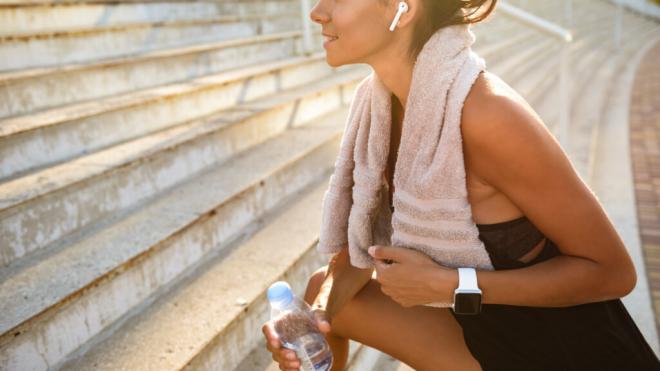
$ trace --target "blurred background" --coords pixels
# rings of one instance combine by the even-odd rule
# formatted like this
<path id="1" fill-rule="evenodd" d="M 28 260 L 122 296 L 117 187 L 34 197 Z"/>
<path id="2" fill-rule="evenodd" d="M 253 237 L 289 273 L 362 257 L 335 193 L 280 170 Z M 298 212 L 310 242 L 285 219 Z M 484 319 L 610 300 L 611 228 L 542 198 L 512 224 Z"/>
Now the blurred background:
<path id="1" fill-rule="evenodd" d="M 269 315 L 265 291 L 272 282 L 286 279 L 301 297 L 309 276 L 329 259 L 315 251 L 320 223 L 320 204 L 334 164 L 354 88 L 372 70 L 366 65 L 327 66 L 320 27 L 308 19 L 314 0 L 226 0 L 222 1 L 138 0 L 0 0 L 0 370 L 178 370 L 183 368 L 240 371 L 278 369 L 266 349 L 261 328 Z M 472 26 L 477 38 L 473 49 L 486 60 L 487 68 L 508 83 L 527 100 L 561 144 L 579 174 L 598 197 L 629 249 L 639 275 L 636 289 L 622 300 L 657 354 L 660 307 L 660 45 L 660 0 L 512 0 L 502 1 L 486 21 Z M 376 350 L 351 340 L 350 371 L 410 369 Z"/>

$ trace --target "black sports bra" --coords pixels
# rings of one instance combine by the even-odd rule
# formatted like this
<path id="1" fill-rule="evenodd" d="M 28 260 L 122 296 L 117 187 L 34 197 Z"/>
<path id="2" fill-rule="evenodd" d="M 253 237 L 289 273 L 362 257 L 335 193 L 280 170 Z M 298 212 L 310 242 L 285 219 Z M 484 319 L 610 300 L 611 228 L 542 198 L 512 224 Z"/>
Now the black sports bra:
<path id="1" fill-rule="evenodd" d="M 479 231 L 479 237 L 484 243 L 491 254 L 496 254 L 498 257 L 509 260 L 516 260 L 522 257 L 529 252 L 546 237 L 531 223 L 531 221 L 524 215 L 516 219 L 499 223 L 489 224 L 476 224 Z"/>

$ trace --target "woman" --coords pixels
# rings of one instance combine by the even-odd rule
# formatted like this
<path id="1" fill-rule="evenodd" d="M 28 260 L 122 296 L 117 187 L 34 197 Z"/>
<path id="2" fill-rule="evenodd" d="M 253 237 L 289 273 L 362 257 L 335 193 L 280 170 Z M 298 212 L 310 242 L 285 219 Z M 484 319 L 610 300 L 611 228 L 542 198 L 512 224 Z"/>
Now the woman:
<path id="1" fill-rule="evenodd" d="M 419 251 L 389 246 L 375 246 L 369 252 L 375 260 L 375 269 L 360 269 L 350 264 L 347 247 L 333 256 L 328 265 L 316 271 L 309 280 L 304 299 L 311 304 L 335 356 L 332 370 L 343 370 L 347 362 L 349 338 L 382 351 L 419 370 L 527 370 L 658 370 L 660 364 L 618 298 L 627 295 L 636 285 L 636 271 L 623 243 L 592 191 L 580 179 L 564 152 L 530 106 L 503 81 L 485 71 L 477 79 L 464 102 L 461 120 L 467 187 L 472 216 L 496 270 L 477 272 L 482 295 L 483 311 L 477 316 L 457 316 L 452 310 L 421 305 L 438 301 L 451 301 L 458 282 L 457 270 L 439 265 Z M 354 63 L 368 63 L 393 94 L 390 154 L 386 171 L 391 201 L 394 190 L 392 179 L 415 59 L 431 34 L 447 25 L 479 22 L 493 11 L 496 0 L 406 0 L 408 11 L 400 14 L 395 32 L 387 31 L 399 8 L 400 0 L 319 0 L 309 16 L 323 27 L 328 65 L 335 66 Z M 292 351 L 283 349 L 267 323 L 262 329 L 267 339 L 267 347 L 282 370 L 297 370 L 301 364 Z"/>

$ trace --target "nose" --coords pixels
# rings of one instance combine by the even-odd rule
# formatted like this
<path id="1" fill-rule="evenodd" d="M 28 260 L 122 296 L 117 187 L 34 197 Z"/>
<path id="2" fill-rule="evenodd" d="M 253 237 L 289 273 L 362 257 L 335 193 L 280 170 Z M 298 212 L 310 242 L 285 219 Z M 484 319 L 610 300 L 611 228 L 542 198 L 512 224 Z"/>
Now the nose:
<path id="1" fill-rule="evenodd" d="M 310 19 L 314 22 L 321 24 L 328 23 L 330 19 L 328 10 L 323 7 L 324 0 L 319 0 L 314 6 L 310 12 Z"/>

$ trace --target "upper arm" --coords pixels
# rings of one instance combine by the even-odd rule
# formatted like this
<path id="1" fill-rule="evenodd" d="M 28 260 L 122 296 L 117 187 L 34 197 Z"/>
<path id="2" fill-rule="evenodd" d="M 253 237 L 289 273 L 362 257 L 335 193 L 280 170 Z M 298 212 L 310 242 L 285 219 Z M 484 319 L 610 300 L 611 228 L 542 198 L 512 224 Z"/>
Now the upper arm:
<path id="1" fill-rule="evenodd" d="M 483 180 L 507 196 L 542 233 L 556 244 L 562 254 L 591 260 L 601 265 L 610 275 L 615 274 L 622 286 L 632 290 L 636 279 L 634 266 L 624 244 L 595 195 L 581 179 L 558 142 L 535 113 L 523 103 L 508 95 L 489 95 L 478 98 L 480 102 L 465 110 L 461 126 L 463 137 L 464 154 L 472 169 Z"/>

